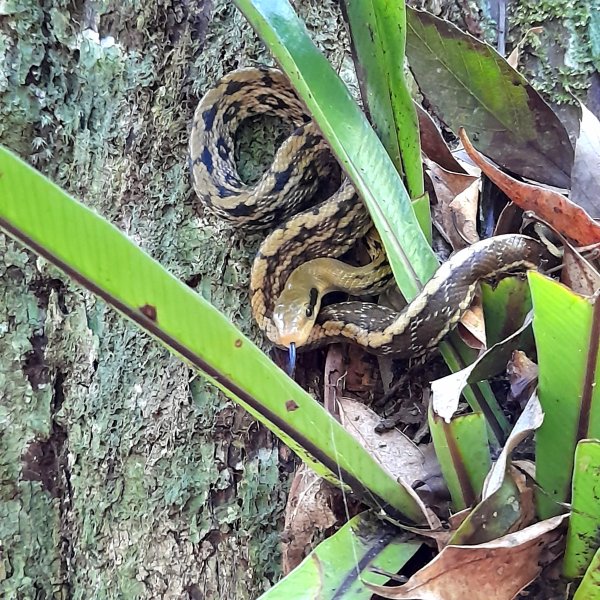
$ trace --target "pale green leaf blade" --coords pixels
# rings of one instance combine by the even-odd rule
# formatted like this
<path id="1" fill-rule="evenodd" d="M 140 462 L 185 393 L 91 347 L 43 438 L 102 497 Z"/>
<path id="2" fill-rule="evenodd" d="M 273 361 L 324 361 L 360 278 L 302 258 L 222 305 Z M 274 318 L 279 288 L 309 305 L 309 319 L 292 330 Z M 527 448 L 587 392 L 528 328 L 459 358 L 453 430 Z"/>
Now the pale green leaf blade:
<path id="1" fill-rule="evenodd" d="M 563 565 L 563 572 L 565 576 L 572 579 L 583 577 L 600 545 L 598 530 L 600 522 L 600 440 L 582 440 L 577 445 L 572 486 L 573 491 L 572 506 L 567 537 L 567 543 Z"/>
<path id="2" fill-rule="evenodd" d="M 454 511 L 459 511 L 473 504 L 480 495 L 483 483 L 491 465 L 485 419 L 481 413 L 477 413 L 459 416 L 454 418 L 448 423 L 430 409 L 428 416 L 429 425 L 433 443 L 441 468 L 443 475 L 450 492 Z"/>
<path id="3" fill-rule="evenodd" d="M 585 438 L 600 438 L 600 386 L 596 385 L 600 377 L 599 337 L 600 325 L 600 301 L 594 303 L 574 293 L 564 286 L 535 272 L 529 272 L 529 279 L 534 309 L 533 327 L 538 356 L 539 375 L 538 394 L 545 416 L 543 423 L 536 436 L 536 479 L 542 489 L 537 498 L 538 511 L 542 519 L 558 514 L 564 509 L 557 502 L 567 502 L 570 496 L 574 454 L 578 441 Z"/>
<path id="4" fill-rule="evenodd" d="M 211 381 L 273 431 L 319 474 L 337 484 L 337 473 L 367 504 L 400 513 L 413 522 L 422 520 L 421 512 L 415 500 L 312 398 L 278 368 L 249 340 L 210 304 L 148 256 L 115 227 L 75 200 L 4 148 L 0 147 L 0 228 L 54 264 L 79 283 L 110 304 L 204 374 Z"/>
<path id="5" fill-rule="evenodd" d="M 320 544 L 298 567 L 262 596 L 260 600 L 301 600 L 347 598 L 366 600 L 372 597 L 372 592 L 366 588 L 363 581 L 378 585 L 384 584 L 390 579 L 371 570 L 378 569 L 388 573 L 397 573 L 420 547 L 420 543 L 402 541 L 407 537 L 391 525 L 379 520 L 369 513 L 362 513 L 351 520 L 333 535 Z"/>
<path id="6" fill-rule="evenodd" d="M 518 277 L 507 277 L 502 279 L 494 285 L 485 282 L 481 284 L 482 300 L 485 316 L 486 340 L 488 348 L 505 340 L 521 327 L 532 307 L 528 281 Z"/>
<path id="7" fill-rule="evenodd" d="M 419 122 L 414 104 L 405 77 L 404 68 L 406 33 L 406 10 L 404 2 L 390 2 L 386 0 L 375 0 L 368 2 L 361 0 L 344 0 L 341 6 L 350 29 L 354 60 L 364 102 L 369 111 L 373 125 L 399 172 L 403 174 L 411 199 L 416 199 L 424 194 L 423 174 L 419 133 Z"/>
<path id="8" fill-rule="evenodd" d="M 594 556 L 590 565 L 582 581 L 573 598 L 573 600 L 600 600 L 600 550 L 598 550 Z"/>

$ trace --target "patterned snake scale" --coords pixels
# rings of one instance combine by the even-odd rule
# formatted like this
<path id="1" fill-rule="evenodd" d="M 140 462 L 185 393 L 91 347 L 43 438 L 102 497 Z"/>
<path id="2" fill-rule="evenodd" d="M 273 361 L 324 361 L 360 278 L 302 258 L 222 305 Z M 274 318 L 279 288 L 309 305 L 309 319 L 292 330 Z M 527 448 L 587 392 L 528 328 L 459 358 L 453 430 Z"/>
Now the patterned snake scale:
<path id="1" fill-rule="evenodd" d="M 270 340 L 279 345 L 278 332 L 272 320 L 274 305 L 291 273 L 302 264 L 318 257 L 337 257 L 348 251 L 372 226 L 368 212 L 347 179 L 331 197 L 311 207 L 311 200 L 324 181 L 336 175 L 337 167 L 328 146 L 283 74 L 275 69 L 247 68 L 230 73 L 218 82 L 201 100 L 195 112 L 189 145 L 192 177 L 195 191 L 205 208 L 226 221 L 253 230 L 275 227 L 260 246 L 251 274 L 251 303 L 255 320 Z M 321 309 L 304 348 L 313 347 L 337 341 L 353 342 L 376 354 L 407 357 L 421 354 L 436 346 L 456 324 L 473 299 L 479 280 L 510 271 L 537 268 L 545 255 L 544 246 L 532 238 L 516 234 L 489 238 L 455 254 L 442 265 L 416 298 L 401 313 L 385 307 L 356 301 L 334 304 Z M 236 131 L 243 120 L 261 114 L 273 115 L 291 122 L 296 129 L 276 151 L 272 164 L 255 185 L 245 185 L 239 176 L 233 158 Z M 392 276 L 386 264 L 377 275 L 381 281 Z"/>

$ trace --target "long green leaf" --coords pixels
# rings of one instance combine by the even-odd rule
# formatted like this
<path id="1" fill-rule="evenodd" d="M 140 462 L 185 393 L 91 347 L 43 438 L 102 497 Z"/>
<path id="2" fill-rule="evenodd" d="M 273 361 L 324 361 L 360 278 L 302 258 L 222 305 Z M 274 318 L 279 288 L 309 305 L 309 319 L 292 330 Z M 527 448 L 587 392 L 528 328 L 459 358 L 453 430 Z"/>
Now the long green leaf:
<path id="1" fill-rule="evenodd" d="M 273 431 L 320 475 L 337 484 L 338 476 L 369 505 L 400 513 L 413 522 L 423 519 L 416 501 L 313 399 L 279 369 L 212 306 L 147 255 L 112 225 L 79 203 L 4 148 L 0 147 L 0 228 L 57 266 L 68 275 L 111 305 L 200 371 L 211 381 Z"/>
<path id="2" fill-rule="evenodd" d="M 434 446 L 446 484 L 447 484 L 452 498 L 453 510 L 458 511 L 474 504 L 481 492 L 485 478 L 491 465 L 485 421 L 481 413 L 476 413 L 454 417 L 449 424 L 433 412 L 430 407 L 428 415 L 429 426 Z"/>
<path id="3" fill-rule="evenodd" d="M 386 0 L 344 0 L 341 5 L 350 29 L 355 64 L 364 103 L 368 109 L 376 131 L 399 172 L 404 175 L 410 197 L 414 200 L 425 194 L 419 133 L 419 122 L 414 104 L 406 81 L 404 69 L 406 34 L 406 10 L 404 2 L 390 2 Z"/>
<path id="4" fill-rule="evenodd" d="M 573 598 L 573 600 L 600 600 L 600 548 L 594 556 L 590 565 L 582 581 Z"/>
<path id="5" fill-rule="evenodd" d="M 563 572 L 565 576 L 572 579 L 583 577 L 594 556 L 600 548 L 600 540 L 598 536 L 600 520 L 600 440 L 583 440 L 578 443 L 575 456 L 575 463 L 572 487 L 573 492 L 571 512 L 567 537 L 567 543 L 563 565 Z"/>
<path id="6" fill-rule="evenodd" d="M 271 52 L 298 92 L 352 182 L 365 202 L 384 244 L 396 281 L 405 297 L 412 298 L 418 293 L 421 284 L 427 281 L 437 269 L 438 262 L 417 221 L 408 195 L 400 177 L 383 146 L 361 110 L 333 68 L 312 42 L 304 26 L 287 0 L 236 0 L 237 5 L 268 46 Z"/>
<path id="7" fill-rule="evenodd" d="M 390 578 L 372 571 L 376 569 L 388 573 L 397 573 L 420 547 L 420 543 L 402 541 L 407 537 L 394 527 L 379 520 L 369 513 L 362 513 L 351 520 L 333 535 L 323 542 L 292 572 L 262 596 L 259 600 L 307 600 L 317 598 L 321 600 L 348 598 L 359 600 L 367 600 L 372 597 L 372 592 L 367 589 L 364 582 L 379 585 L 385 584 Z"/>
<path id="8" fill-rule="evenodd" d="M 566 287 L 535 272 L 529 272 L 529 279 L 534 309 L 533 327 L 538 356 L 539 375 L 538 394 L 545 416 L 543 423 L 536 435 L 536 479 L 543 491 L 537 498 L 537 506 L 541 519 L 561 513 L 563 509 L 557 502 L 567 502 L 570 496 L 574 456 L 578 440 L 600 438 L 600 369 L 600 301 L 592 302 L 574 293 Z"/>
<path id="9" fill-rule="evenodd" d="M 488 348 L 505 340 L 521 327 L 532 307 L 529 286 L 527 281 L 518 277 L 506 277 L 494 285 L 487 283 L 481 285 L 483 307 L 485 316 L 486 340 Z"/>

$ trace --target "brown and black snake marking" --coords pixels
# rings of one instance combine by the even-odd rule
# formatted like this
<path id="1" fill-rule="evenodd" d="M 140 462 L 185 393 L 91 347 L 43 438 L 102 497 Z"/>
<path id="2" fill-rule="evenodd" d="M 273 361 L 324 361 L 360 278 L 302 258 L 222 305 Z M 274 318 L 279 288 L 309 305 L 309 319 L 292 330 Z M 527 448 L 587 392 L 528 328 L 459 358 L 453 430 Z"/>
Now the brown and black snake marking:
<path id="1" fill-rule="evenodd" d="M 458 322 L 471 303 L 480 280 L 493 278 L 501 274 L 538 268 L 548 256 L 546 248 L 539 242 L 527 236 L 511 234 L 486 239 L 458 252 L 441 265 L 416 298 L 400 313 L 386 307 L 357 302 L 342 303 L 326 307 L 320 313 L 307 344 L 308 348 L 338 341 L 351 341 L 362 346 L 371 353 L 406 358 L 422 354 L 435 347 Z M 378 324 L 376 330 L 371 326 L 374 319 Z"/>
<path id="2" fill-rule="evenodd" d="M 264 241 L 253 264 L 251 279 L 251 303 L 255 319 L 271 340 L 276 340 L 276 329 L 271 319 L 274 305 L 292 270 L 315 257 L 339 257 L 372 227 L 368 213 L 349 182 L 345 181 L 334 195 L 313 207 L 307 208 L 322 179 L 331 177 L 335 167 L 328 147 L 283 74 L 277 70 L 251 68 L 230 73 L 205 95 L 196 109 L 190 142 L 190 159 L 194 189 L 205 207 L 223 219 L 253 229 L 277 226 Z M 507 235 L 484 240 L 456 254 L 443 264 L 417 297 L 400 313 L 384 307 L 358 302 L 335 304 L 321 310 L 305 347 L 312 347 L 335 341 L 347 341 L 362 345 L 368 352 L 401 356 L 418 355 L 435 346 L 456 324 L 471 302 L 479 280 L 510 271 L 537 268 L 546 252 L 541 243 L 522 235 Z M 270 167 L 255 185 L 249 186 L 242 183 L 233 160 L 235 131 L 244 119 L 261 114 L 274 115 L 291 121 L 297 129 L 279 148 Z"/>

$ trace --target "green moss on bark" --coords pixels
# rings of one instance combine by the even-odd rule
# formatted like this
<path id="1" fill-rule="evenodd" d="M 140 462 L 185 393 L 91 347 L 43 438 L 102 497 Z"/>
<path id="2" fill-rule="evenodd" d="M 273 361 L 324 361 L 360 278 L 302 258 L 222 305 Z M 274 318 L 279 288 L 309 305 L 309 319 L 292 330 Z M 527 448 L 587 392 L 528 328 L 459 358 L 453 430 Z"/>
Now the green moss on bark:
<path id="1" fill-rule="evenodd" d="M 572 2 L 561 0 L 525 0 L 511 5 L 510 22 L 513 28 L 513 42 L 518 41 L 518 37 L 532 27 L 543 26 L 543 33 L 529 37 L 525 47 L 524 64 L 527 75 L 538 90 L 553 102 L 559 104 L 572 104 L 576 96 L 584 101 L 590 75 L 594 70 L 594 60 L 590 37 L 593 3 L 586 0 L 576 0 Z"/>

